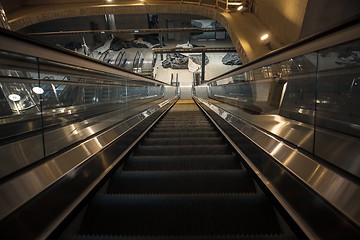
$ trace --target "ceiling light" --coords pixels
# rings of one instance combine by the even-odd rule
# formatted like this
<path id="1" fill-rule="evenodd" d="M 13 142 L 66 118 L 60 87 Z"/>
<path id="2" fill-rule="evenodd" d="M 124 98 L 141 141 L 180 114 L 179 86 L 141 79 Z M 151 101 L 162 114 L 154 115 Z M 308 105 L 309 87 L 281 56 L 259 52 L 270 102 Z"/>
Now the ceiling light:
<path id="1" fill-rule="evenodd" d="M 239 11 L 243 9 L 245 7 L 241 6 L 240 6 L 236 9 Z"/>
<path id="2" fill-rule="evenodd" d="M 113 1 L 111 0 L 106 0 L 106 2 L 111 3 Z"/>
<path id="3" fill-rule="evenodd" d="M 269 34 L 266 34 L 262 35 L 260 39 L 263 41 L 269 38 Z"/>

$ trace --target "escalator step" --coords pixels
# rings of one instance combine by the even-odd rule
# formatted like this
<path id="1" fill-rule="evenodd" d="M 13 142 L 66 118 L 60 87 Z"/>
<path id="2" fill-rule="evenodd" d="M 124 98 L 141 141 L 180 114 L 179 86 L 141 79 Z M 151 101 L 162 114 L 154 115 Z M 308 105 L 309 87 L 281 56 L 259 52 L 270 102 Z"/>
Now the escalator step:
<path id="1" fill-rule="evenodd" d="M 194 138 L 213 137 L 218 137 L 221 135 L 217 132 L 212 131 L 208 132 L 150 132 L 148 136 L 148 137 L 161 138 Z"/>
<path id="2" fill-rule="evenodd" d="M 174 126 L 177 127 L 191 126 L 194 127 L 213 127 L 213 126 L 210 122 L 206 120 L 201 120 L 203 121 L 162 121 L 157 124 L 156 123 L 156 127 L 162 127 L 166 128 Z"/>
<path id="3" fill-rule="evenodd" d="M 134 150 L 134 155 L 142 155 L 163 156 L 168 156 L 177 155 L 181 156 L 188 155 L 186 156 L 201 155 L 231 155 L 232 153 L 228 146 L 224 144 L 225 145 L 201 145 L 193 146 L 189 145 L 177 146 L 139 146 Z"/>
<path id="4" fill-rule="evenodd" d="M 240 159 L 239 161 L 235 155 L 226 155 L 224 156 L 197 156 L 187 157 L 181 156 L 130 156 L 126 162 L 123 170 L 131 171 L 132 170 L 209 170 L 236 169 L 241 169 Z"/>
<path id="5" fill-rule="evenodd" d="M 108 193 L 115 194 L 191 194 L 214 193 L 255 193 L 256 191 L 255 186 L 250 176 L 246 171 L 238 170 L 232 171 L 159 171 L 137 172 L 127 172 L 125 171 L 114 174 L 108 186 Z"/>
<path id="6" fill-rule="evenodd" d="M 64 240 L 185 240 L 241 240 L 293 240 L 298 239 L 294 236 L 282 235 L 252 235 L 230 236 L 222 236 L 216 235 L 218 236 L 118 236 L 96 235 L 80 235 L 70 236 L 63 239 Z"/>
<path id="7" fill-rule="evenodd" d="M 210 138 L 182 138 L 178 139 L 174 138 L 145 138 L 143 142 L 142 143 L 143 146 L 148 146 L 165 145 L 169 146 L 174 145 L 216 145 L 225 144 L 224 139 L 220 137 L 216 137 Z"/>
<path id="8" fill-rule="evenodd" d="M 165 128 L 177 128 L 190 127 L 188 126 L 195 127 L 212 127 L 212 126 L 208 121 L 200 122 L 195 122 L 191 123 L 185 122 L 169 122 L 165 121 L 167 122 L 161 122 L 156 125 L 156 127 Z"/>
<path id="9" fill-rule="evenodd" d="M 212 131 L 216 132 L 214 128 L 212 127 L 206 127 L 208 128 L 203 127 L 199 128 L 195 128 L 187 126 L 186 128 L 172 128 L 174 129 L 166 128 L 162 128 L 156 127 L 151 131 L 154 132 L 172 132 L 170 133 L 179 132 L 212 132 Z"/>
<path id="10" fill-rule="evenodd" d="M 270 203 L 264 195 L 254 194 L 215 194 L 213 195 L 100 195 L 96 196 L 88 207 L 79 233 L 84 234 L 130 235 L 163 236 L 172 236 L 231 235 L 264 234 L 280 234 L 281 231 L 274 210 Z"/>

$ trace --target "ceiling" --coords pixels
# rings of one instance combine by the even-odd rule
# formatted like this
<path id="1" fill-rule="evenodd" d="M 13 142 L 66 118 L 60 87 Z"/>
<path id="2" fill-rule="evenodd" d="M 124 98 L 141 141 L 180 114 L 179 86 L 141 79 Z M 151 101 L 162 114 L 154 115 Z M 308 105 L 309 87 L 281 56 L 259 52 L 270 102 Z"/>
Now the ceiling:
<path id="1" fill-rule="evenodd" d="M 109 3 L 105 0 L 0 0 L 12 29 L 17 30 L 30 25 L 45 21 L 62 18 L 110 14 L 125 14 L 163 13 L 186 14 L 194 14 L 216 19 L 226 28 L 239 54 L 244 62 L 255 59 L 267 53 L 270 49 L 261 42 L 260 37 L 263 33 L 270 33 L 272 48 L 277 48 L 297 41 L 306 34 L 310 34 L 322 30 L 316 27 L 330 25 L 337 22 L 339 17 L 343 19 L 359 13 L 360 5 L 358 0 L 346 0 L 342 1 L 328 0 L 237 0 L 250 8 L 237 12 L 233 5 L 232 11 L 226 11 L 224 4 L 215 8 L 216 0 L 189 0 L 185 1 L 165 0 L 113 0 Z M 318 10 L 325 6 L 331 15 Z M 331 9 L 341 11 L 336 14 Z M 305 17 L 314 21 L 304 21 Z M 323 23 L 322 15 L 326 20 L 326 24 Z M 311 27 L 311 31 L 305 31 Z"/>

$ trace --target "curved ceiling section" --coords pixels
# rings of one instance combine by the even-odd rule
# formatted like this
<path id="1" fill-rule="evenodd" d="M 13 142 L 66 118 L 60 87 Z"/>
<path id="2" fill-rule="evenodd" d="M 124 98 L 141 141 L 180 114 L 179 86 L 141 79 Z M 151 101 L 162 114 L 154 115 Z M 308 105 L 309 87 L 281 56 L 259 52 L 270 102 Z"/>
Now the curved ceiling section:
<path id="1" fill-rule="evenodd" d="M 261 42 L 260 38 L 261 34 L 268 31 L 264 25 L 258 20 L 254 14 L 250 13 L 244 13 L 225 11 L 208 5 L 182 4 L 183 1 L 164 1 L 158 4 L 136 4 L 133 3 L 123 4 L 94 4 L 94 2 L 85 4 L 79 3 L 69 4 L 62 0 L 63 4 L 45 4 L 20 7 L 13 11 L 7 13 L 8 18 L 10 25 L 13 30 L 17 30 L 34 24 L 50 20 L 72 17 L 88 16 L 110 14 L 136 14 L 157 13 L 190 14 L 203 16 L 214 19 L 221 23 L 226 29 L 242 61 L 245 63 L 255 59 L 269 52 L 269 48 Z"/>

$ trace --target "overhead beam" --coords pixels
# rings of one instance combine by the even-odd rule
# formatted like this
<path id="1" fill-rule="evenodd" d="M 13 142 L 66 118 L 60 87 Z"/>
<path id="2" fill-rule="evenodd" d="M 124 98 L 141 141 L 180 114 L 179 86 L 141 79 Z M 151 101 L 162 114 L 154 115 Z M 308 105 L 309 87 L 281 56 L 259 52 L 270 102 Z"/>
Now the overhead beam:
<path id="1" fill-rule="evenodd" d="M 119 34 L 123 33 L 138 34 L 147 34 L 165 32 L 192 32 L 196 33 L 211 32 L 226 32 L 226 28 L 158 28 L 154 29 L 125 29 L 103 30 L 86 30 L 66 31 L 48 32 L 30 33 L 27 35 L 34 36 L 52 36 L 75 35 L 96 34 Z"/>
<path id="2" fill-rule="evenodd" d="M 235 47 L 195 47 L 191 48 L 154 48 L 152 49 L 154 53 L 160 53 L 158 54 L 165 53 L 196 53 L 219 52 L 236 52 L 236 51 Z"/>

